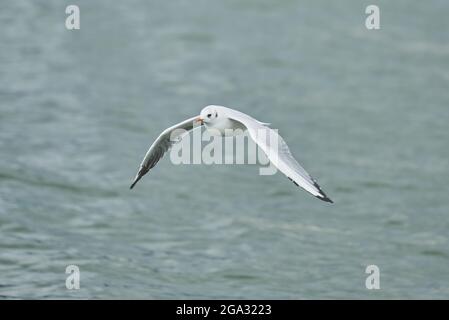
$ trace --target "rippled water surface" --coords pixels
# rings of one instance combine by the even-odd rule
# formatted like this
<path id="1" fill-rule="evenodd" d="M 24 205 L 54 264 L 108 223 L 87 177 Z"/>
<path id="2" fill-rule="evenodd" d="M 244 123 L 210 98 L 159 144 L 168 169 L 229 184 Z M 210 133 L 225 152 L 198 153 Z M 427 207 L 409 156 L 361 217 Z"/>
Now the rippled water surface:
<path id="1" fill-rule="evenodd" d="M 366 4 L 356 1 L 169 1 L 18 1 L 2 1 L 0 15 L 0 296 L 4 298 L 410 298 L 449 298 L 449 211 L 448 188 L 449 51 L 447 1 L 377 1 L 381 9 L 381 30 L 368 32 L 364 24 Z M 259 176 L 257 166 L 172 165 L 167 157 L 131 191 L 127 189 L 144 153 L 161 130 L 179 121 L 195 115 L 207 104 L 221 104 L 239 109 L 279 129 L 295 155 L 335 202 L 334 206 L 317 200 L 294 186 L 283 175 Z M 76 2 L 81 8 L 81 31 L 65 30 L 65 7 Z M 374 264 L 380 267 L 382 289 L 370 291 L 365 288 L 365 266 Z M 68 291 L 65 286 L 65 268 L 72 263 L 81 269 L 81 290 Z"/>

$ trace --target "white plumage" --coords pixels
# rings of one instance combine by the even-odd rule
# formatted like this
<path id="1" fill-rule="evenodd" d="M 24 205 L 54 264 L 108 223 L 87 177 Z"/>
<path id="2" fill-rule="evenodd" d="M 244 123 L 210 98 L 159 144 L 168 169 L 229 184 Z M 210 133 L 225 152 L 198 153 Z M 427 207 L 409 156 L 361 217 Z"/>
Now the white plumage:
<path id="1" fill-rule="evenodd" d="M 293 182 L 321 200 L 332 203 L 316 182 L 294 158 L 283 138 L 274 130 L 268 127 L 269 124 L 261 122 L 239 111 L 227 107 L 211 105 L 206 107 L 201 111 L 200 116 L 191 118 L 169 128 L 165 129 L 153 143 L 143 159 L 138 172 L 131 186 L 132 189 L 138 181 L 161 159 L 163 155 L 171 146 L 174 143 L 172 134 L 176 129 L 192 130 L 196 121 L 202 122 L 206 128 L 214 133 L 225 134 L 226 129 L 238 129 L 247 130 L 250 136 L 264 152 L 272 164 Z M 182 133 L 180 133 L 178 141 L 182 139 Z"/>

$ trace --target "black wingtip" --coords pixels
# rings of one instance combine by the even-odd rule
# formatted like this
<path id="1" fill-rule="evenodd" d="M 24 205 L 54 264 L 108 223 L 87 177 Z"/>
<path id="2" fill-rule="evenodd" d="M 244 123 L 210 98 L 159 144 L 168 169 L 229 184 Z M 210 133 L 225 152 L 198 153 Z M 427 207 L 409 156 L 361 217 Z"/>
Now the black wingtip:
<path id="1" fill-rule="evenodd" d="M 322 190 L 320 186 L 314 181 L 314 186 L 319 190 L 320 194 L 321 195 L 315 196 L 319 199 L 326 202 L 330 203 L 334 203 Z"/>
<path id="2" fill-rule="evenodd" d="M 323 201 L 330 203 L 334 203 L 322 190 L 320 186 L 314 181 L 314 186 L 318 189 L 320 194 L 316 196 L 315 197 Z M 298 183 L 295 182 L 292 178 L 288 177 L 286 177 L 290 180 L 297 186 L 299 187 Z"/>
<path id="3" fill-rule="evenodd" d="M 130 187 L 130 189 L 133 189 L 134 187 L 137 183 L 142 177 L 142 175 L 138 175 L 140 176 L 137 176 L 133 182 Z"/>
<path id="4" fill-rule="evenodd" d="M 133 182 L 130 187 L 132 190 L 137 183 L 149 170 L 147 166 L 144 166 L 140 168 L 136 176 L 134 181 Z"/>
<path id="5" fill-rule="evenodd" d="M 331 199 L 324 195 L 325 196 L 317 196 L 315 197 L 323 201 L 330 203 L 334 203 Z"/>

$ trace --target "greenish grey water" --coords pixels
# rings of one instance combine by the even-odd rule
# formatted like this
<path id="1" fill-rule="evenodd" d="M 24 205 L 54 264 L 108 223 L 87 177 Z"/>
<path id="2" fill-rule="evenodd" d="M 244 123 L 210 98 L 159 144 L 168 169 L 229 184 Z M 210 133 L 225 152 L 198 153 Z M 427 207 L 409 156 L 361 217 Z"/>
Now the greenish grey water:
<path id="1" fill-rule="evenodd" d="M 66 5 L 74 1 L 2 1 L 0 19 L 0 298 L 353 298 L 449 298 L 449 260 L 448 239 L 449 219 L 448 180 L 449 58 L 447 1 L 375 1 L 381 7 L 381 31 L 368 31 L 364 25 L 366 2 L 360 1 L 194 1 L 75 1 L 81 9 L 81 31 L 67 31 L 64 26 Z M 150 143 L 168 125 L 196 114 L 206 104 L 220 104 L 236 108 L 278 128 L 294 153 L 335 202 L 331 207 L 296 188 L 283 175 L 259 176 L 257 166 L 173 166 L 167 157 L 132 191 L 127 190 L 139 163 Z M 81 269 L 81 290 L 70 291 L 65 288 L 65 268 L 74 263 Z M 381 290 L 368 291 L 365 287 L 365 266 L 378 264 L 381 274 Z"/>

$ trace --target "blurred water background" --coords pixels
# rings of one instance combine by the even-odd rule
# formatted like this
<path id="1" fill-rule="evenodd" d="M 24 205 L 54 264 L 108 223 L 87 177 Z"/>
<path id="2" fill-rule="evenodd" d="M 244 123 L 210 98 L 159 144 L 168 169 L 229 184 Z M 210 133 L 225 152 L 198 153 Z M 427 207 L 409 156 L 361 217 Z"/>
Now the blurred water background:
<path id="1" fill-rule="evenodd" d="M 21 0 L 0 2 L 0 293 L 1 298 L 290 298 L 449 298 L 449 216 L 448 181 L 449 55 L 447 1 L 271 1 L 267 0 L 191 1 L 99 1 Z M 279 129 L 292 151 L 336 203 L 331 206 L 312 197 L 289 182 L 283 175 L 259 176 L 257 166 L 172 165 L 167 157 L 131 191 L 127 189 L 147 148 L 163 128 L 195 115 L 207 104 L 220 104 L 238 109 Z M 381 30 L 372 31 L 365 29 L 365 7 L 371 3 L 381 6 Z M 65 7 L 70 4 L 80 5 L 81 30 L 65 30 Z M 81 269 L 81 290 L 68 291 L 65 286 L 65 268 L 72 263 Z M 375 263 L 381 270 L 381 290 L 365 289 L 365 266 Z"/>

